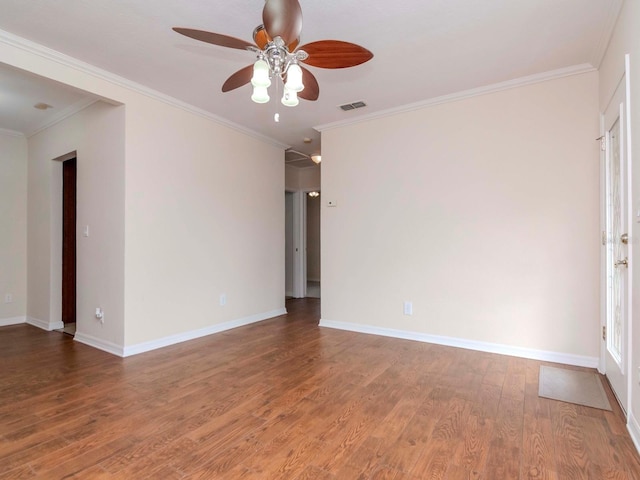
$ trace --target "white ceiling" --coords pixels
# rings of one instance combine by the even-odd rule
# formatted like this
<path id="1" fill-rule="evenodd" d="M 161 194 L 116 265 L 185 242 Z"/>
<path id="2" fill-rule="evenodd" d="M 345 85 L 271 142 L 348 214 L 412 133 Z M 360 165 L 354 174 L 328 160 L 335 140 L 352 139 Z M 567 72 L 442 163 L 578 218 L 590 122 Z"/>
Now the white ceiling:
<path id="1" fill-rule="evenodd" d="M 92 97 L 74 88 L 4 65 L 0 63 L 0 129 L 16 133 L 31 134 L 76 111 L 94 101 Z M 51 106 L 44 111 L 33 106 L 40 103 Z"/>
<path id="2" fill-rule="evenodd" d="M 251 41 L 252 30 L 260 23 L 264 0 L 186 0 L 2 0 L 1 30 L 48 47 L 175 98 L 309 154 L 320 151 L 320 135 L 312 127 L 343 121 L 454 93 L 550 71 L 586 64 L 598 67 L 623 0 L 410 0 L 396 1 L 300 0 L 304 18 L 301 44 L 324 39 L 344 40 L 361 45 L 375 53 L 372 61 L 350 69 L 330 70 L 309 67 L 320 83 L 320 99 L 314 103 L 302 100 L 297 108 L 282 107 L 272 85 L 270 103 L 259 105 L 250 101 L 250 85 L 223 94 L 220 88 L 228 76 L 256 60 L 251 52 L 213 46 L 179 35 L 170 29 L 175 26 L 203 29 Z M 0 69 L 0 128 L 29 134 L 46 123 L 46 116 L 57 115 L 85 100 L 81 92 L 4 67 Z M 367 108 L 345 112 L 337 106 L 362 100 L 368 104 Z M 45 113 L 32 107 L 37 101 L 55 106 Z M 272 121 L 276 109 L 280 114 L 280 123 Z M 314 140 L 309 144 L 302 143 L 304 136 Z"/>

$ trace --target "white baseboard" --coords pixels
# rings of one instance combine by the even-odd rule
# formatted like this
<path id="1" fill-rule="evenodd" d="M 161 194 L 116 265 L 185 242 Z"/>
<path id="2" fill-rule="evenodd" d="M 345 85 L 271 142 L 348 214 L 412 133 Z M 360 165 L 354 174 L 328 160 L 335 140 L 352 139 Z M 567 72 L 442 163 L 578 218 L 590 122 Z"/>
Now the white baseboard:
<path id="1" fill-rule="evenodd" d="M 633 413 L 630 408 L 627 425 L 627 428 L 630 434 L 632 440 L 637 450 L 640 454 L 640 426 L 637 420 L 633 415 Z"/>
<path id="2" fill-rule="evenodd" d="M 339 322 L 321 319 L 319 325 L 324 327 L 363 333 L 417 341 L 486 352 L 544 361 L 591 368 L 598 368 L 599 358 L 524 348 L 520 347 L 441 336 L 431 335 L 415 332 L 400 330 L 343 322 Z"/>
<path id="3" fill-rule="evenodd" d="M 28 316 L 26 319 L 26 323 L 42 329 L 47 331 L 51 331 L 56 329 L 60 329 L 64 328 L 64 324 L 62 321 L 58 321 L 54 322 L 37 319 L 33 317 Z"/>
<path id="4" fill-rule="evenodd" d="M 84 344 L 109 353 L 117 356 L 124 357 L 124 347 L 120 345 L 107 341 L 98 338 L 81 332 L 76 331 L 74 336 L 74 340 Z"/>
<path id="5" fill-rule="evenodd" d="M 17 317 L 13 317 L 0 319 L 0 327 L 7 326 L 16 325 L 26 323 L 26 317 L 24 316 L 19 316 Z"/>
<path id="6" fill-rule="evenodd" d="M 126 357 L 150 351 L 179 343 L 199 338 L 261 321 L 271 318 L 286 314 L 287 312 L 285 308 L 275 310 L 254 315 L 206 327 L 201 329 L 189 331 L 150 341 L 128 346 L 125 346 L 121 356 Z"/>

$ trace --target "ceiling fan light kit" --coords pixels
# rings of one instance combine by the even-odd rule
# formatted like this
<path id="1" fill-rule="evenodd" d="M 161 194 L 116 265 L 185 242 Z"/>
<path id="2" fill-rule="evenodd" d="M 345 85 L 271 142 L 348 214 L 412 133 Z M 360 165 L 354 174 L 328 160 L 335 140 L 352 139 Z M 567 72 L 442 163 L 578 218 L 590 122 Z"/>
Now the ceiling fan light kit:
<path id="1" fill-rule="evenodd" d="M 332 40 L 325 40 L 313 42 L 298 48 L 302 26 L 302 11 L 298 0 L 266 0 L 262 14 L 263 24 L 254 29 L 253 38 L 255 45 L 240 39 L 217 33 L 178 27 L 174 27 L 174 31 L 194 39 L 219 46 L 251 51 L 257 54 L 257 61 L 231 75 L 222 86 L 222 92 L 228 92 L 249 83 L 253 86 L 252 100 L 257 103 L 267 103 L 270 99 L 268 90 L 273 80 L 279 79 L 284 85 L 281 103 L 286 106 L 293 107 L 299 104 L 299 98 L 314 101 L 319 98 L 319 87 L 315 76 L 307 69 L 298 64 L 302 63 L 321 68 L 335 69 L 352 67 L 364 63 L 373 58 L 373 54 L 361 46 L 347 42 Z"/>
<path id="2" fill-rule="evenodd" d="M 251 97 L 252 101 L 260 104 L 269 102 L 270 98 L 268 92 L 267 87 L 263 86 L 254 86 L 253 93 Z"/>
<path id="3" fill-rule="evenodd" d="M 285 87 L 284 93 L 281 102 L 284 106 L 293 107 L 297 106 L 299 104 L 299 100 L 295 91 L 290 90 Z"/>

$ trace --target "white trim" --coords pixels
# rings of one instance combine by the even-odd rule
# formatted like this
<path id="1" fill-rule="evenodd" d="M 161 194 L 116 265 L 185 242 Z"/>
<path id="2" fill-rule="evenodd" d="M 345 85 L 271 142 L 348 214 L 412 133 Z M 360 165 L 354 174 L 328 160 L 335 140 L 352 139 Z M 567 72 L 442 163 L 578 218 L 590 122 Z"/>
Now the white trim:
<path id="1" fill-rule="evenodd" d="M 122 357 L 124 356 L 124 347 L 108 341 L 103 340 L 93 336 L 76 331 L 74 336 L 74 340 L 97 349 L 98 349 L 117 356 Z"/>
<path id="2" fill-rule="evenodd" d="M 28 138 L 70 117 L 96 103 L 98 99 L 90 97 L 86 97 L 74 103 L 46 121 L 38 125 L 31 131 L 26 134 L 27 139 Z"/>
<path id="3" fill-rule="evenodd" d="M 61 321 L 46 321 L 42 320 L 32 317 L 26 316 L 26 323 L 42 329 L 48 331 L 64 328 L 64 323 Z"/>
<path id="4" fill-rule="evenodd" d="M 625 104 L 624 109 L 625 117 L 625 134 L 626 146 L 625 150 L 627 166 L 627 199 L 627 232 L 632 234 L 633 228 L 633 194 L 634 190 L 633 183 L 632 135 L 631 118 L 631 73 L 630 56 L 627 52 L 625 55 Z M 632 240 L 627 247 L 628 268 L 627 283 L 626 305 L 627 339 L 626 369 L 627 381 L 627 409 L 628 415 L 632 408 L 633 374 L 632 358 L 633 354 L 633 320 L 634 316 L 633 311 L 633 275 L 630 273 L 634 271 L 634 243 Z"/>
<path id="5" fill-rule="evenodd" d="M 640 426 L 637 420 L 633 414 L 632 409 L 630 409 L 628 416 L 627 429 L 633 442 L 637 450 L 640 454 Z"/>
<path id="6" fill-rule="evenodd" d="M 130 80 L 120 76 L 31 41 L 5 31 L 0 30 L 0 43 L 10 46 L 78 71 L 146 96 L 172 106 L 202 117 L 240 132 L 272 145 L 285 149 L 289 146 L 262 134 L 209 112 Z"/>
<path id="7" fill-rule="evenodd" d="M 126 357 L 165 347 L 187 341 L 218 333 L 239 327 L 247 325 L 286 314 L 286 308 L 282 308 L 271 311 L 254 315 L 199 329 L 185 332 L 154 340 L 124 347 L 123 352 L 121 356 Z"/>
<path id="8" fill-rule="evenodd" d="M 23 133 L 13 130 L 2 128 L 0 128 L 0 135 L 3 135 L 13 137 L 22 137 L 26 136 Z"/>
<path id="9" fill-rule="evenodd" d="M 569 76 L 593 72 L 598 70 L 589 64 L 581 64 L 573 66 L 532 75 L 494 84 L 437 97 L 364 115 L 317 126 L 314 129 L 321 132 L 336 128 L 403 113 L 478 96 L 494 93 L 514 88 L 522 87 Z"/>
<path id="10" fill-rule="evenodd" d="M 601 333 L 607 324 L 607 266 L 606 262 L 607 254 L 607 247 L 606 240 L 603 245 L 601 238 L 600 253 L 600 329 L 597 333 L 600 344 L 600 354 L 598 372 L 604 375 L 606 374 L 606 342 Z M 605 236 L 607 231 L 606 218 L 606 162 L 606 151 L 602 150 L 599 145 L 600 153 L 599 159 L 600 177 L 600 194 L 599 198 L 600 204 L 599 208 L 600 218 L 600 234 Z M 600 142 L 605 136 L 605 128 L 604 113 L 601 113 L 599 118 L 600 128 Z"/>
<path id="11" fill-rule="evenodd" d="M 12 317 L 0 319 L 0 327 L 15 325 L 22 324 L 26 323 L 26 317 L 24 316 L 18 316 L 16 317 Z"/>
<path id="12" fill-rule="evenodd" d="M 321 319 L 319 325 L 324 327 L 350 331 L 416 341 L 454 347 L 531 359 L 591 368 L 597 368 L 599 358 L 556 352 L 538 350 L 521 347 L 490 343 L 457 338 L 432 335 L 415 332 L 342 322 L 333 321 Z"/>
<path id="13" fill-rule="evenodd" d="M 615 0 L 611 2 L 609 10 L 607 13 L 607 18 L 602 30 L 600 37 L 596 46 L 592 52 L 591 60 L 591 64 L 598 68 L 599 68 L 612 37 L 614 29 L 623 6 L 624 0 Z"/>

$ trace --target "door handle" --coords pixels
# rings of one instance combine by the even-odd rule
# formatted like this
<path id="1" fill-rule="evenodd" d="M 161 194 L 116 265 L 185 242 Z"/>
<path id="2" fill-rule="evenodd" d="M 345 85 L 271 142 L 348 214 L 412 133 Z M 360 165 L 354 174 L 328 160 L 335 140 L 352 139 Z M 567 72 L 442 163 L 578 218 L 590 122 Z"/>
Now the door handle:
<path id="1" fill-rule="evenodd" d="M 628 267 L 628 260 L 626 257 L 625 259 L 617 261 L 614 265 L 616 268 L 621 265 L 625 267 Z"/>

